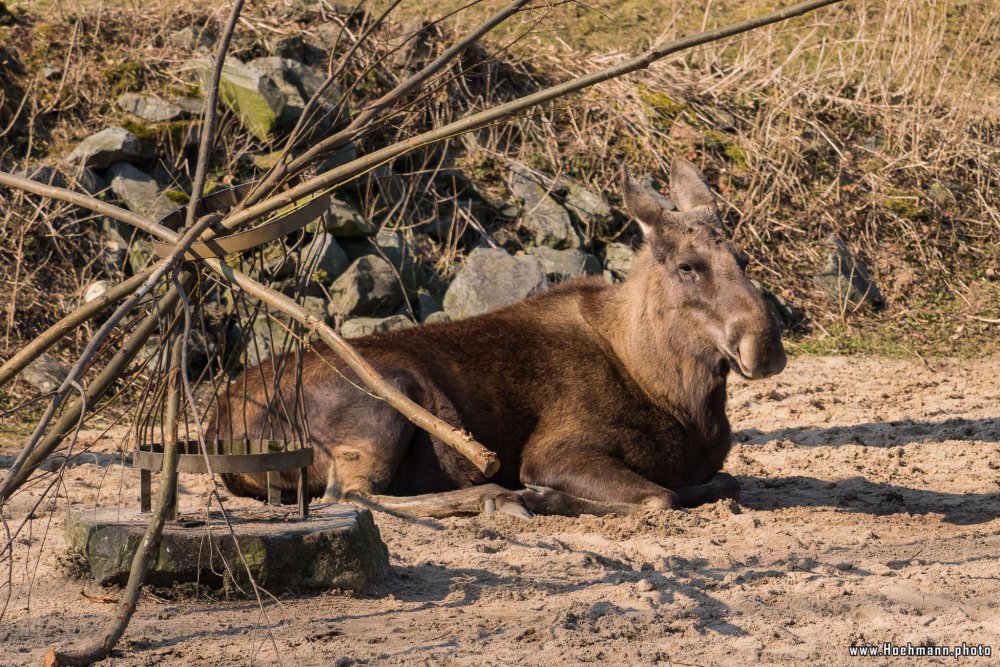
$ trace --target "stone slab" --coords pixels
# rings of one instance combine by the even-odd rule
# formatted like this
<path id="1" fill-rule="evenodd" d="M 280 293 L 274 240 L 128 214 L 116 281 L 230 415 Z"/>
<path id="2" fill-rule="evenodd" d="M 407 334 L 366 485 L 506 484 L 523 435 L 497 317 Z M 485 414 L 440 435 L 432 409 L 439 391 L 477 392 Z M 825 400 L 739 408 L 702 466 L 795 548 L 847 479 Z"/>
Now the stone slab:
<path id="1" fill-rule="evenodd" d="M 234 510 L 229 517 L 240 548 L 257 583 L 272 593 L 335 589 L 359 591 L 385 573 L 388 567 L 388 551 L 369 510 L 345 504 L 321 504 L 311 506 L 309 519 L 266 509 L 260 511 Z M 147 583 L 163 586 L 196 581 L 209 586 L 228 588 L 235 584 L 244 587 L 248 581 L 234 542 L 220 515 L 213 515 L 209 521 L 168 522 L 159 550 L 147 575 Z M 90 509 L 74 508 L 69 510 L 65 528 L 68 545 L 83 555 L 96 581 L 103 585 L 123 585 L 127 580 L 133 556 L 144 534 L 150 515 L 129 509 Z M 226 574 L 223 557 L 233 575 Z"/>

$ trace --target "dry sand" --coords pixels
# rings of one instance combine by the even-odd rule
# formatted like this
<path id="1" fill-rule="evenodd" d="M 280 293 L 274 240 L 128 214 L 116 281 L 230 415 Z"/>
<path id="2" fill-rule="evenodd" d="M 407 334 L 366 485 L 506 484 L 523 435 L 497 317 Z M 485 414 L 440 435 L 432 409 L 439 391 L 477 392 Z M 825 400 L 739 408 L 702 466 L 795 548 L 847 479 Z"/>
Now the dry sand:
<path id="1" fill-rule="evenodd" d="M 1000 360 L 915 362 L 875 359 L 798 357 L 778 378 L 752 383 L 733 379 L 730 408 L 736 443 L 725 468 L 743 481 L 743 499 L 683 512 L 651 512 L 625 517 L 538 517 L 528 522 L 501 515 L 412 523 L 377 513 L 375 517 L 391 553 L 392 574 L 359 597 L 330 593 L 266 603 L 270 634 L 256 602 L 249 600 L 167 599 L 146 595 L 112 663 L 116 665 L 536 664 L 550 666 L 595 662 L 613 664 L 731 665 L 787 663 L 853 664 L 848 645 L 863 643 L 992 645 L 993 658 L 865 658 L 875 664 L 991 664 L 1000 648 Z M 97 634 L 111 608 L 81 595 L 118 594 L 70 577 L 61 561 L 64 497 L 55 513 L 40 512 L 18 544 L 12 600 L 0 625 L 0 665 L 38 664 L 47 645 L 67 646 Z M 81 504 L 135 503 L 138 474 L 106 455 L 86 456 L 66 473 L 66 497 Z M 204 479 L 184 477 L 185 502 L 194 502 L 207 487 Z M 27 515 L 30 493 L 24 493 L 10 509 L 14 519 Z M 96 442 L 97 451 L 113 452 L 119 439 L 107 437 Z"/>

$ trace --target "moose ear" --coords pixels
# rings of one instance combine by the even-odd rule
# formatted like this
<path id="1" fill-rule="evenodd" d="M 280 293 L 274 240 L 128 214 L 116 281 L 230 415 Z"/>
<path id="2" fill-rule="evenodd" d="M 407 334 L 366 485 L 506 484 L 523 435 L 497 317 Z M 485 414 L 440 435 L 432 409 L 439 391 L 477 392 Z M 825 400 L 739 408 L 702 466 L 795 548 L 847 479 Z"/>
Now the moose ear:
<path id="1" fill-rule="evenodd" d="M 623 181 L 624 202 L 627 210 L 638 222 L 644 236 L 648 237 L 654 228 L 663 224 L 669 214 L 660 204 L 629 171 L 625 169 Z"/>
<path id="2" fill-rule="evenodd" d="M 670 178 L 670 193 L 680 212 L 686 212 L 701 206 L 708 206 L 716 211 L 716 200 L 700 170 L 687 160 L 682 158 L 674 158 L 671 163 Z"/>

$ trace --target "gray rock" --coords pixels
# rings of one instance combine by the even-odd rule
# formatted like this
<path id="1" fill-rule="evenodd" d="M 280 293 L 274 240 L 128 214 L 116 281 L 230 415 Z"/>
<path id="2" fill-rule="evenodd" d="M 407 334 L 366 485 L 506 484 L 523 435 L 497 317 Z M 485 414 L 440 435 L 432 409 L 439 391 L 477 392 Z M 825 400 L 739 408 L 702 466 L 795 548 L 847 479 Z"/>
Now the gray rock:
<path id="1" fill-rule="evenodd" d="M 421 290 L 417 297 L 417 302 L 419 315 L 422 322 L 426 322 L 428 318 L 436 313 L 443 312 L 443 307 L 439 300 L 425 291 Z"/>
<path id="2" fill-rule="evenodd" d="M 831 235 L 823 242 L 829 249 L 826 263 L 820 273 L 814 277 L 814 282 L 835 298 L 840 306 L 854 308 L 866 305 L 877 308 L 885 305 L 885 299 L 872 278 L 866 266 L 851 253 L 841 239 L 835 235 Z"/>
<path id="3" fill-rule="evenodd" d="M 105 218 L 100 221 L 100 231 L 101 249 L 98 261 L 104 274 L 119 277 L 125 266 L 128 253 L 128 243 L 119 231 L 118 223 Z"/>
<path id="4" fill-rule="evenodd" d="M 316 235 L 300 252 L 300 261 L 301 266 L 311 271 L 310 275 L 313 282 L 324 285 L 329 285 L 337 279 L 350 265 L 350 261 L 347 255 L 337 242 L 335 238 L 328 234 L 322 233 Z"/>
<path id="5" fill-rule="evenodd" d="M 614 218 L 613 210 L 603 197 L 590 191 L 573 179 L 564 178 L 560 180 L 565 184 L 567 188 L 564 201 L 566 208 L 575 215 L 592 232 L 613 222 Z"/>
<path id="6" fill-rule="evenodd" d="M 393 210 L 401 200 L 406 198 L 408 190 L 406 181 L 386 165 L 381 165 L 370 172 L 365 176 L 354 181 L 360 201 L 372 201 L 374 205 L 373 215 L 378 216 Z"/>
<path id="7" fill-rule="evenodd" d="M 275 324 L 269 322 L 267 317 L 259 316 L 254 322 L 252 328 L 241 335 L 241 343 L 244 347 L 244 364 L 246 368 L 255 368 L 272 356 L 275 348 L 280 346 L 283 335 L 283 329 Z"/>
<path id="8" fill-rule="evenodd" d="M 305 230 L 310 231 L 315 231 L 321 222 L 324 229 L 330 234 L 339 238 L 366 238 L 375 235 L 378 230 L 377 225 L 363 215 L 353 205 L 332 197 L 330 207 L 320 220 L 310 224 Z"/>
<path id="9" fill-rule="evenodd" d="M 398 274 L 407 290 L 414 290 L 418 282 L 417 270 L 413 261 L 412 252 L 401 235 L 397 232 L 382 230 L 372 238 L 355 240 L 349 239 L 344 240 L 342 244 L 348 256 L 352 260 L 371 254 L 382 257 L 388 261 Z"/>
<path id="10" fill-rule="evenodd" d="M 141 141 L 136 135 L 129 131 L 119 127 L 110 127 L 84 139 L 68 156 L 69 162 L 87 167 L 102 168 L 119 161 L 141 158 L 143 154 Z"/>
<path id="11" fill-rule="evenodd" d="M 48 353 L 43 353 L 22 371 L 20 377 L 39 392 L 52 392 L 59 388 L 68 376 L 71 368 Z"/>
<path id="12" fill-rule="evenodd" d="M 423 320 L 423 324 L 431 324 L 444 322 L 448 322 L 452 321 L 450 316 L 446 312 L 442 310 L 442 311 L 433 313 L 428 316 Z"/>
<path id="13" fill-rule="evenodd" d="M 536 244 L 549 246 L 557 249 L 578 248 L 582 245 L 582 238 L 573 225 L 566 209 L 559 205 L 535 179 L 526 168 L 515 166 L 511 179 L 511 189 L 522 202 L 521 217 L 521 227 L 529 233 Z"/>
<path id="14" fill-rule="evenodd" d="M 398 314 L 383 318 L 371 317 L 362 317 L 345 320 L 341 326 L 341 335 L 346 338 L 357 338 L 374 334 L 409 328 L 415 326 L 414 322 L 404 315 Z"/>
<path id="15" fill-rule="evenodd" d="M 543 291 L 548 284 L 542 264 L 536 256 L 512 256 L 502 249 L 477 248 L 468 257 L 445 294 L 443 305 L 445 311 L 451 319 L 459 319 L 484 313 Z"/>
<path id="16" fill-rule="evenodd" d="M 631 247 L 625 244 L 612 242 L 607 245 L 605 251 L 605 267 L 616 277 L 620 279 L 625 279 L 631 270 L 634 263 L 636 254 Z"/>
<path id="17" fill-rule="evenodd" d="M 116 162 L 108 168 L 107 175 L 110 180 L 111 188 L 114 193 L 130 210 L 153 219 L 157 221 L 178 207 L 177 205 L 160 192 L 158 185 L 152 177 L 126 162 Z"/>
<path id="18" fill-rule="evenodd" d="M 449 246 L 459 244 L 469 247 L 484 239 L 484 233 L 477 217 L 473 214 L 473 210 L 470 202 L 466 200 L 457 200 L 452 203 L 456 209 L 453 215 L 435 218 L 419 227 L 419 231 L 428 235 Z"/>
<path id="19" fill-rule="evenodd" d="M 358 156 L 356 142 L 350 142 L 336 150 L 332 155 L 325 159 L 315 163 L 307 171 L 307 173 L 317 174 L 325 172 L 353 161 Z"/>
<path id="20" fill-rule="evenodd" d="M 543 246 L 537 246 L 528 249 L 527 253 L 539 259 L 550 283 L 559 283 L 576 277 L 601 275 L 602 270 L 599 260 L 592 255 L 575 249 L 565 250 L 557 250 Z"/>
<path id="21" fill-rule="evenodd" d="M 235 590 L 234 584 L 245 588 L 250 583 L 243 567 L 227 568 L 224 563 L 246 562 L 256 584 L 276 593 L 287 591 L 336 589 L 360 591 L 367 584 L 382 577 L 388 569 L 388 552 L 368 509 L 342 504 L 328 504 L 312 508 L 308 521 L 238 520 L 232 526 L 239 548 L 219 515 L 210 515 L 211 530 L 186 528 L 172 521 L 164 528 L 160 547 L 152 556 L 146 578 L 148 584 L 167 586 L 182 582 L 193 582 Z M 65 525 L 66 541 L 70 548 L 81 554 L 98 584 L 124 584 L 128 578 L 132 560 L 149 522 L 149 516 L 136 510 L 75 508 L 69 511 Z"/>
<path id="22" fill-rule="evenodd" d="M 278 121 L 281 127 L 293 128 L 303 112 L 308 101 L 321 87 L 326 79 L 300 62 L 286 58 L 272 56 L 255 59 L 247 63 L 248 67 L 264 72 L 277 86 L 285 98 L 285 104 Z M 335 87 L 328 91 L 322 104 L 320 112 L 333 112 L 340 99 L 339 89 Z M 332 125 L 332 118 L 317 116 L 316 118 L 328 128 Z"/>
<path id="23" fill-rule="evenodd" d="M 55 167 L 47 165 L 43 165 L 16 170 L 13 174 L 37 182 L 52 185 L 56 187 L 82 190 L 91 195 L 96 195 L 105 189 L 107 185 L 101 177 L 97 175 L 95 171 L 89 167 L 77 167 L 74 173 L 70 174 L 61 171 Z"/>
<path id="24" fill-rule="evenodd" d="M 403 300 L 403 288 L 392 266 L 382 258 L 372 255 L 358 258 L 329 288 L 331 299 L 328 308 L 330 315 L 336 317 L 367 316 L 380 316 L 390 314 Z"/>
<path id="25" fill-rule="evenodd" d="M 287 101 L 286 95 L 276 81 L 264 71 L 233 59 L 227 59 L 223 67 L 220 85 L 220 97 L 225 104 L 236 112 L 245 128 L 258 138 L 264 141 L 276 129 L 282 117 Z M 194 66 L 201 84 L 203 94 L 207 94 L 207 89 L 211 75 L 212 63 L 207 58 L 195 61 Z"/>
<path id="26" fill-rule="evenodd" d="M 283 245 L 271 243 L 264 247 L 260 273 L 262 277 L 268 281 L 278 281 L 290 278 L 296 274 L 300 264 L 300 253 L 293 251 L 287 251 Z"/>
<path id="27" fill-rule="evenodd" d="M 188 51 L 209 51 L 215 46 L 215 39 L 207 29 L 196 29 L 190 26 L 174 32 L 166 37 L 166 43 L 170 46 Z"/>
<path id="28" fill-rule="evenodd" d="M 88 167 L 78 167 L 75 173 L 70 175 L 71 187 L 77 187 L 83 190 L 92 196 L 101 193 L 109 187 L 107 182 L 92 169 Z"/>
<path id="29" fill-rule="evenodd" d="M 274 43 L 272 54 L 277 57 L 301 62 L 304 58 L 305 52 L 305 43 L 300 35 L 292 35 L 280 38 Z"/>
<path id="30" fill-rule="evenodd" d="M 174 102 L 149 95 L 133 93 L 125 93 L 116 100 L 117 106 L 129 113 L 143 120 L 150 122 L 163 122 L 176 120 L 189 117 L 190 115 L 187 109 Z"/>

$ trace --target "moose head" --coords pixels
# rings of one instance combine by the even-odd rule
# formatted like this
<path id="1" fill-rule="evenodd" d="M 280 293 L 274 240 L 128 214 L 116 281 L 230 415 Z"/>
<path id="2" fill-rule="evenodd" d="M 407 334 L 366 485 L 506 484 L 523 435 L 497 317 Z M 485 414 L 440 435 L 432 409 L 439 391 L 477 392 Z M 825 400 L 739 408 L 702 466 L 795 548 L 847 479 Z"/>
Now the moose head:
<path id="1" fill-rule="evenodd" d="M 645 327 L 661 349 L 671 349 L 685 356 L 701 359 L 725 372 L 731 369 L 747 379 L 763 378 L 781 372 L 787 363 L 778 326 L 759 290 L 745 275 L 748 257 L 725 236 L 714 197 L 701 172 L 687 160 L 675 157 L 671 165 L 669 187 L 678 211 L 667 210 L 637 181 L 626 172 L 624 182 L 624 200 L 627 208 L 639 223 L 645 240 L 645 248 L 641 251 L 631 280 L 636 280 L 644 294 Z"/>

